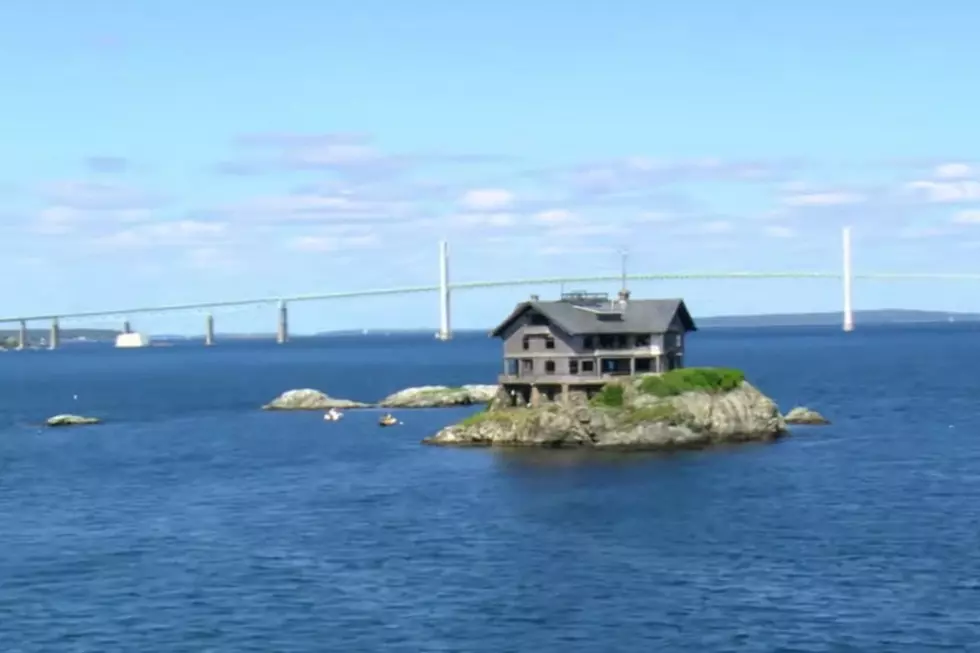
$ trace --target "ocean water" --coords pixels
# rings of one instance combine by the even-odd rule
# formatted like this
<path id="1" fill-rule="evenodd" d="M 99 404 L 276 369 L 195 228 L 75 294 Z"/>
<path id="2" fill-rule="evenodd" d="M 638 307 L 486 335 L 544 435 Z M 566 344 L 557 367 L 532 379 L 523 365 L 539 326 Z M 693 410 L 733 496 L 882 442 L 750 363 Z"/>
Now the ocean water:
<path id="1" fill-rule="evenodd" d="M 980 644 L 980 337 L 977 327 L 943 326 L 862 329 L 848 335 L 829 329 L 703 331 L 689 338 L 689 363 L 737 366 L 786 409 L 801 402 L 833 419 L 832 427 L 802 428 L 780 443 L 661 455 L 588 455 L 572 452 L 514 453 L 422 447 L 417 441 L 475 409 L 402 411 L 400 428 L 378 429 L 376 411 L 350 412 L 341 423 L 325 423 L 318 413 L 264 413 L 258 407 L 285 389 L 308 386 L 364 401 L 416 384 L 489 382 L 498 371 L 499 345 L 485 338 L 461 338 L 449 343 L 401 337 L 298 340 L 282 348 L 270 343 L 225 343 L 123 351 L 97 346 L 0 354 L 0 650 L 7 652 L 414 652 L 861 651 L 966 651 Z M 36 425 L 58 411 L 104 416 L 102 427 L 46 430 Z"/>

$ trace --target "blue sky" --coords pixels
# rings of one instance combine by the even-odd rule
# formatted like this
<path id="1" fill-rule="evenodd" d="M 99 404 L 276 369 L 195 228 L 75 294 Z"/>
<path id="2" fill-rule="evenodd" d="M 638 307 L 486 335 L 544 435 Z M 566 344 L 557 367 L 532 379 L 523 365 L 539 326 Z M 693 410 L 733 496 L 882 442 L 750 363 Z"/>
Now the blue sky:
<path id="1" fill-rule="evenodd" d="M 0 314 L 17 315 L 436 283 L 438 239 L 451 241 L 453 280 L 614 273 L 620 248 L 629 248 L 631 272 L 838 270 L 841 225 L 853 225 L 856 271 L 980 272 L 980 130 L 976 129 L 977 86 L 971 82 L 980 49 L 972 29 L 980 20 L 975 3 L 824 2 L 477 1 L 394 0 L 253 2 L 8 0 L 0 11 L 0 69 L 4 84 L 0 174 L 0 256 L 7 279 Z M 839 309 L 840 283 L 828 281 L 639 283 L 635 295 L 686 297 L 695 315 Z M 297 305 L 291 318 L 297 330 L 438 324 L 436 296 Z M 980 310 L 980 295 L 969 281 L 857 284 L 857 308 L 904 307 Z M 531 291 L 553 295 L 556 287 L 463 292 L 452 299 L 456 326 L 489 326 Z M 273 329 L 275 311 L 267 308 L 216 313 L 219 330 Z M 199 314 L 138 317 L 139 329 L 180 331 L 200 329 Z"/>

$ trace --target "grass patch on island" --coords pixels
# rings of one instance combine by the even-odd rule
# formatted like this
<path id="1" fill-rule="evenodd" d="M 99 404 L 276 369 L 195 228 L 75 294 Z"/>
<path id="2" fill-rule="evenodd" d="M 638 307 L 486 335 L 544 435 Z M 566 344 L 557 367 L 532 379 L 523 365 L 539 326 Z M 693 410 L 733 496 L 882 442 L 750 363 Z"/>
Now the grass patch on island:
<path id="1" fill-rule="evenodd" d="M 625 402 L 625 388 L 621 385 L 613 383 L 609 383 L 604 386 L 601 391 L 594 396 L 589 402 L 594 406 L 600 407 L 617 408 L 622 407 Z"/>
<path id="2" fill-rule="evenodd" d="M 637 407 L 626 410 L 622 415 L 622 423 L 629 425 L 634 425 L 649 422 L 658 422 L 678 426 L 687 424 L 691 417 L 670 403 L 659 403 L 651 406 Z"/>
<path id="3" fill-rule="evenodd" d="M 521 408 L 507 408 L 505 409 L 490 410 L 486 409 L 476 412 L 457 423 L 458 426 L 474 426 L 486 423 L 509 424 L 513 424 L 521 420 L 531 419 L 535 413 L 535 409 Z"/>
<path id="4" fill-rule="evenodd" d="M 742 371 L 729 368 L 696 367 L 673 370 L 657 376 L 646 376 L 639 382 L 638 389 L 640 393 L 662 397 L 676 396 L 688 392 L 724 393 L 740 387 L 745 380 L 745 376 Z"/>

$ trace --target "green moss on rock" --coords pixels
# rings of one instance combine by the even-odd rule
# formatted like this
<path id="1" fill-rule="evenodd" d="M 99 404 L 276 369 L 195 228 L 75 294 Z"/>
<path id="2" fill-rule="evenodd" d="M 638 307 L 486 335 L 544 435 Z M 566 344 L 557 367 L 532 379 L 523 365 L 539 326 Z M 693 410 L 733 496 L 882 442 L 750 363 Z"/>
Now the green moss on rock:
<path id="1" fill-rule="evenodd" d="M 745 376 L 742 371 L 729 368 L 696 367 L 673 370 L 659 375 L 644 376 L 637 385 L 640 393 L 661 397 L 669 397 L 676 396 L 689 392 L 705 392 L 717 394 L 734 390 L 741 386 L 745 380 Z"/>
<path id="2" fill-rule="evenodd" d="M 617 383 L 609 383 L 603 387 L 601 391 L 594 396 L 589 402 L 594 406 L 615 408 L 622 407 L 625 402 L 625 388 L 621 385 Z"/>

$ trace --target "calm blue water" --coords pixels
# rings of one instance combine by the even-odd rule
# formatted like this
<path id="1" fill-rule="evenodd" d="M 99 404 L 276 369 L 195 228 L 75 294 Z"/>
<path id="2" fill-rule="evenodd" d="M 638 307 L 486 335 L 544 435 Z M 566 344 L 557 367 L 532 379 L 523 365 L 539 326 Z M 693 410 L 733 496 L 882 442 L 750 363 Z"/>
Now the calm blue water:
<path id="1" fill-rule="evenodd" d="M 696 333 L 690 340 L 690 363 L 736 365 L 787 408 L 799 401 L 819 409 L 836 422 L 831 428 L 803 430 L 782 443 L 674 455 L 588 456 L 545 451 L 535 455 L 420 447 L 417 441 L 474 409 L 404 412 L 402 428 L 378 430 L 375 412 L 351 413 L 339 424 L 324 423 L 319 414 L 264 413 L 255 408 L 287 388 L 313 386 L 339 396 L 371 400 L 410 384 L 488 382 L 498 370 L 498 344 L 478 337 L 441 344 L 425 339 L 374 338 L 198 347 L 121 351 L 98 347 L 0 354 L 0 651 L 278 652 L 737 651 L 964 651 L 980 642 L 980 331 L 956 326 L 866 330 L 846 336 L 834 330 Z M 64 410 L 99 415 L 111 421 L 89 429 L 41 430 L 36 423 Z"/>

